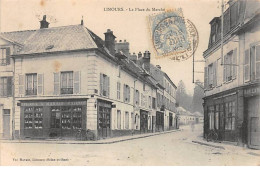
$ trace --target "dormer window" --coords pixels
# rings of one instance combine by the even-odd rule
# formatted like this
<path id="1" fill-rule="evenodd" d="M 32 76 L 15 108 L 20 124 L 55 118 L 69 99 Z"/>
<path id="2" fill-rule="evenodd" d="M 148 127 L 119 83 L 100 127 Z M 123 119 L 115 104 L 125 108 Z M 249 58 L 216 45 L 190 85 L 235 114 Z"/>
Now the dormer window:
<path id="1" fill-rule="evenodd" d="M 0 48 L 0 66 L 5 66 L 10 64 L 10 48 L 8 47 L 4 47 L 6 48 Z"/>

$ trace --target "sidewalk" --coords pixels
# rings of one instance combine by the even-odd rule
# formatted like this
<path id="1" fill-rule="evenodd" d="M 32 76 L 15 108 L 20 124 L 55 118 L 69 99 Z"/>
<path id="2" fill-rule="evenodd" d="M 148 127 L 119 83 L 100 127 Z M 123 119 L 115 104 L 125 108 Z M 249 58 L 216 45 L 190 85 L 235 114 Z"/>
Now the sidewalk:
<path id="1" fill-rule="evenodd" d="M 260 150 L 252 149 L 251 149 L 247 147 L 238 146 L 237 143 L 225 141 L 217 142 L 208 142 L 201 136 L 198 137 L 193 139 L 192 138 L 192 143 L 199 144 L 199 145 L 211 147 L 224 150 L 224 151 L 235 152 L 240 154 L 244 154 L 256 156 L 260 156 Z"/>
<path id="2" fill-rule="evenodd" d="M 128 136 L 116 137 L 108 138 L 99 140 L 91 141 L 86 141 L 68 140 L 55 139 L 37 140 L 1 140 L 0 142 L 5 143 L 34 143 L 53 144 L 111 144 L 115 143 L 120 142 L 137 139 L 149 137 L 158 135 L 170 133 L 174 132 L 181 131 L 181 129 L 176 129 L 178 130 L 173 130 L 162 132 L 151 133 L 141 134 L 132 135 Z"/>

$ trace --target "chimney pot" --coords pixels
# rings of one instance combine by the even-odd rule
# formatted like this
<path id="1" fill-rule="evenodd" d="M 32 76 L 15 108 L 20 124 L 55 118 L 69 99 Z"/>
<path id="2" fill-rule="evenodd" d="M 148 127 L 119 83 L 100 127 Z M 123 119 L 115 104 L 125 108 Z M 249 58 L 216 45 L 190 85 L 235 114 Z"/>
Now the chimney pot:
<path id="1" fill-rule="evenodd" d="M 142 53 L 140 51 L 138 54 L 138 59 L 140 59 L 142 57 Z"/>

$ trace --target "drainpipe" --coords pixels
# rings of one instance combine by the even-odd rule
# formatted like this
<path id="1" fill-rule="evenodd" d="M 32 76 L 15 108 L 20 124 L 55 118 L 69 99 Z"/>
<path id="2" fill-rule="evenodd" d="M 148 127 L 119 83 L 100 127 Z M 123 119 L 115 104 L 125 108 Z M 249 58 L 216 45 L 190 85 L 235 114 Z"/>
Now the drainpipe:
<path id="1" fill-rule="evenodd" d="M 13 71 L 12 86 L 12 140 L 16 139 L 15 138 L 15 116 L 14 118 L 15 114 L 15 59 L 16 58 L 12 57 L 13 63 L 13 69 L 12 73 Z"/>

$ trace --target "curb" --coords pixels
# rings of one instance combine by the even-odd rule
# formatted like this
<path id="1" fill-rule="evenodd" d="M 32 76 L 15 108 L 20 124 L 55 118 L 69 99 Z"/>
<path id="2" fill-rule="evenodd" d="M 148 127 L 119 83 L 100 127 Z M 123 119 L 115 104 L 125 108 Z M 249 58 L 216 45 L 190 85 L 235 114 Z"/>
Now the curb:
<path id="1" fill-rule="evenodd" d="M 222 146 L 219 146 L 206 143 L 198 141 L 192 141 L 193 143 L 197 143 L 198 144 L 212 147 L 221 149 L 225 150 L 226 149 Z"/>
<path id="2" fill-rule="evenodd" d="M 50 144 L 110 144 L 126 141 L 138 139 L 143 138 L 154 136 L 158 135 L 171 133 L 179 131 L 181 131 L 181 129 L 177 129 L 179 130 L 174 130 L 163 132 L 153 134 L 149 135 L 135 137 L 131 138 L 123 139 L 119 140 L 111 141 L 98 142 L 92 141 L 94 142 L 83 142 L 85 141 L 79 142 L 66 142 L 64 141 L 65 142 L 57 141 L 58 142 L 52 141 L 0 141 L 0 142 L 5 143 L 33 143 Z"/>

